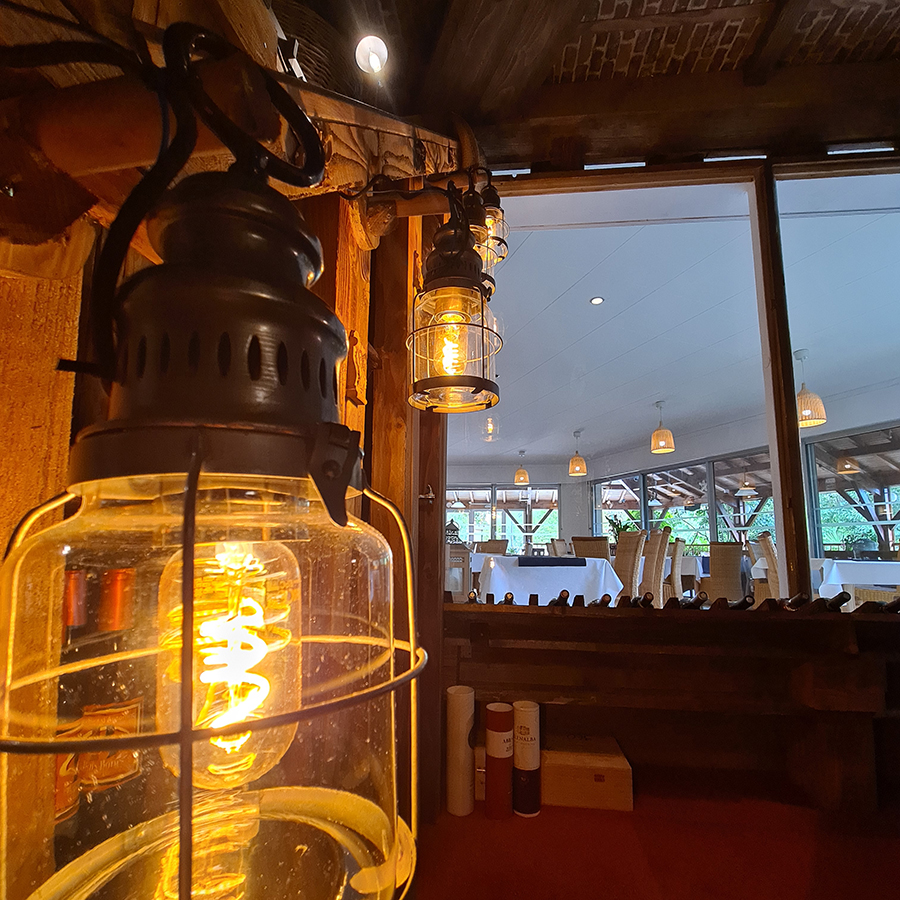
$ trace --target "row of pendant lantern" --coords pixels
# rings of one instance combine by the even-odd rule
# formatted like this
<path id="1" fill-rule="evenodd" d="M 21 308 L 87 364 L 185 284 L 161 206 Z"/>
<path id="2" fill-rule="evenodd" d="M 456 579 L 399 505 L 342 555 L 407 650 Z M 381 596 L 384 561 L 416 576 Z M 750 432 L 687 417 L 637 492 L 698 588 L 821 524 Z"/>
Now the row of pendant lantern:
<path id="1" fill-rule="evenodd" d="M 797 394 L 798 426 L 802 428 L 815 427 L 826 423 L 827 418 L 823 402 L 819 396 L 806 388 L 804 380 Z M 675 444 L 672 431 L 663 425 L 662 410 L 665 401 L 658 401 L 654 404 L 659 411 L 659 423 L 651 437 L 650 453 L 663 454 L 674 452 Z M 572 477 L 587 476 L 586 460 L 578 453 L 578 441 L 583 431 L 579 430 L 574 432 L 576 444 L 575 454 L 569 460 L 568 475 Z M 851 475 L 860 473 L 859 464 L 853 457 L 845 456 L 838 459 L 835 467 L 838 474 Z M 739 497 L 752 497 L 757 495 L 752 477 L 744 474 L 740 488 L 734 494 Z M 482 428 L 483 439 L 490 442 L 497 439 L 498 425 L 494 417 L 488 417 Z M 521 463 L 514 476 L 514 484 L 529 485 L 529 475 Z M 807 357 L 808 350 L 796 350 L 794 356 L 802 364 Z M 525 451 L 519 450 L 519 456 L 524 459 Z"/>

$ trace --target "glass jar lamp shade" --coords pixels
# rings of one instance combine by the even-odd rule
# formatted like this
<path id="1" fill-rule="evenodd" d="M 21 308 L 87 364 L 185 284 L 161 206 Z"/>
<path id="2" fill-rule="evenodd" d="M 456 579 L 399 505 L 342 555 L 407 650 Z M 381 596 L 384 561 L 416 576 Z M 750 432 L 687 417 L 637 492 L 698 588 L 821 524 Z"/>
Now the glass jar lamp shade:
<path id="1" fill-rule="evenodd" d="M 481 192 L 485 215 L 485 223 L 488 233 L 488 242 L 492 247 L 495 261 L 501 261 L 506 258 L 508 251 L 507 239 L 509 234 L 509 227 L 502 208 L 499 194 L 493 184 L 489 183 Z"/>
<path id="2" fill-rule="evenodd" d="M 224 174 L 206 173 L 184 179 L 160 206 L 147 231 L 165 263 L 144 270 L 121 288 L 117 326 L 118 373 L 110 396 L 110 422 L 81 431 L 72 451 L 69 492 L 43 509 L 80 497 L 78 512 L 41 532 L 16 534 L 0 573 L 0 653 L 0 863 L 6 898 L 128 898 L 234 900 L 244 896 L 393 897 L 411 868 L 415 847 L 396 807 L 394 691 L 425 662 L 419 650 L 393 635 L 392 552 L 381 534 L 345 513 L 344 499 L 358 455 L 358 437 L 338 423 L 334 370 L 347 349 L 343 326 L 308 289 L 320 268 L 316 242 L 289 201 L 270 188 L 241 186 Z M 394 652 L 409 652 L 417 663 L 398 675 Z"/>
<path id="3" fill-rule="evenodd" d="M 825 424 L 827 420 L 824 404 L 820 396 L 807 389 L 805 383 L 801 383 L 801 388 L 797 395 L 798 425 L 802 428 L 816 427 Z"/>

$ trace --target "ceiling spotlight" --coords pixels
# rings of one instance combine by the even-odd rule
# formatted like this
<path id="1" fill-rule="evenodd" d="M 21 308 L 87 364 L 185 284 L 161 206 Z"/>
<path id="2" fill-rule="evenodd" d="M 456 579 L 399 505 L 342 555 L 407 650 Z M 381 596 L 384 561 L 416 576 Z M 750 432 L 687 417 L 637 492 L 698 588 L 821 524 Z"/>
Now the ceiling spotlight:
<path id="1" fill-rule="evenodd" d="M 601 304 L 604 302 L 604 298 L 599 296 L 594 297 L 589 300 L 591 304 L 596 306 Z"/>
<path id="2" fill-rule="evenodd" d="M 362 38 L 357 45 L 355 52 L 355 59 L 360 69 L 370 75 L 376 75 L 382 71 L 388 59 L 388 50 L 386 44 L 379 36 L 369 35 Z"/>

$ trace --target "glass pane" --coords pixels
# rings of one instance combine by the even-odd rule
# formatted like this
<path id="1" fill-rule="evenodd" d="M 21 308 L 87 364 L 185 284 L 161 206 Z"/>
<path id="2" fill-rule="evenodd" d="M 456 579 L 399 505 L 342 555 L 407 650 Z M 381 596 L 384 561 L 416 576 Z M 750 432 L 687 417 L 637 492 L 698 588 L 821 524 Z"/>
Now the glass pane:
<path id="1" fill-rule="evenodd" d="M 621 530 L 636 530 L 641 528 L 641 475 L 633 475 L 601 482 L 594 485 L 594 535 L 609 535 L 613 544 Z"/>
<path id="2" fill-rule="evenodd" d="M 709 522 L 707 496 L 707 473 L 705 465 L 691 465 L 664 471 L 647 474 L 647 498 L 651 529 L 660 529 L 667 526 L 672 528 L 671 538 L 681 538 L 685 540 L 685 555 L 692 556 L 706 555 L 709 551 Z"/>
<path id="3" fill-rule="evenodd" d="M 446 520 L 445 537 L 449 543 L 457 541 L 473 546 L 477 542 L 490 540 L 492 536 L 492 491 L 489 486 L 478 488 L 448 488 L 446 492 Z"/>
<path id="4" fill-rule="evenodd" d="M 534 545 L 547 543 L 552 539 L 559 537 L 559 523 L 558 508 L 559 486 L 530 486 L 526 488 L 497 487 L 497 539 L 508 539 L 507 554 L 530 553 Z"/>
<path id="5" fill-rule="evenodd" d="M 715 482 L 717 540 L 723 542 L 756 542 L 760 533 L 767 531 L 775 537 L 775 525 L 769 456 L 767 451 L 743 455 L 714 462 Z"/>
<path id="6" fill-rule="evenodd" d="M 876 558 L 896 561 L 898 554 L 897 520 L 900 515 L 900 442 L 891 430 L 880 430 L 817 442 L 813 445 L 817 487 L 814 515 L 821 537 L 825 557 Z"/>

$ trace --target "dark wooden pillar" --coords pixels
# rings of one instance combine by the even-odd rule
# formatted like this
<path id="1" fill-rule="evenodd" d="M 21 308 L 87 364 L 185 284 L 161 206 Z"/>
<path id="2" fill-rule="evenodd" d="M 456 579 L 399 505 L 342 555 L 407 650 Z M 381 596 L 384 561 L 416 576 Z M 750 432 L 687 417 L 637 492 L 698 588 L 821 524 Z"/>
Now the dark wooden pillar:
<path id="1" fill-rule="evenodd" d="M 383 237 L 372 258 L 369 340 L 372 346 L 369 362 L 367 449 L 366 467 L 372 488 L 395 503 L 403 513 L 413 540 L 413 559 L 418 558 L 416 545 L 418 500 L 416 470 L 417 448 L 417 421 L 408 402 L 409 380 L 406 343 L 414 294 L 415 273 L 421 245 L 421 219 L 400 219 L 394 230 Z M 406 578 L 399 529 L 388 512 L 374 503 L 369 505 L 370 523 L 387 537 L 394 552 L 394 577 L 395 591 L 394 620 L 397 639 L 407 639 Z M 397 697 L 397 724 L 400 746 L 407 747 L 409 740 L 409 690 L 402 688 Z M 409 822 L 409 758 L 398 758 L 397 784 L 401 813 Z"/>
<path id="2" fill-rule="evenodd" d="M 774 180 L 771 164 L 765 162 L 755 173 L 751 193 L 751 227 L 756 265 L 761 327 L 761 339 L 774 504 L 778 545 L 779 573 L 783 593 L 788 596 L 811 591 L 810 567 L 800 443 L 783 261 Z"/>

